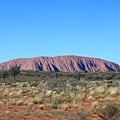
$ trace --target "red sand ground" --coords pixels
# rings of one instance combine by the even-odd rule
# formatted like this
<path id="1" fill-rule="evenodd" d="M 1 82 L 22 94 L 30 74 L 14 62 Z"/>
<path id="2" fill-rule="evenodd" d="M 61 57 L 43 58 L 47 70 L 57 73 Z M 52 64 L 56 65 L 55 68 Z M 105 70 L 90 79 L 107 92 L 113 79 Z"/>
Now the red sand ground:
<path id="1" fill-rule="evenodd" d="M 0 113 L 2 113 L 8 110 L 9 111 L 13 112 L 11 113 L 18 112 L 21 110 L 27 111 L 27 115 L 23 117 L 20 118 L 8 117 L 4 115 L 2 116 L 1 114 L 0 119 L 1 120 L 58 120 L 56 115 L 51 114 L 53 115 L 52 116 L 44 118 L 36 118 L 33 113 L 32 113 L 30 109 L 28 109 L 28 106 L 15 106 L 17 105 L 10 107 L 6 106 L 8 105 L 2 105 L 4 106 L 0 108 Z M 91 104 L 91 102 L 89 101 L 87 101 L 87 97 L 86 97 L 83 103 L 82 108 L 86 110 L 90 108 Z M 39 113 L 45 114 L 50 112 L 50 110 L 49 109 L 45 110 L 47 109 L 41 110 L 38 108 L 37 109 L 37 105 L 34 105 L 34 110 L 36 111 L 37 110 L 41 112 Z M 88 115 L 87 120 L 100 120 L 100 118 L 95 114 L 91 115 L 93 116 L 89 116 Z M 70 112 L 68 113 L 73 113 L 74 111 L 75 110 L 71 108 L 71 109 L 66 110 Z"/>

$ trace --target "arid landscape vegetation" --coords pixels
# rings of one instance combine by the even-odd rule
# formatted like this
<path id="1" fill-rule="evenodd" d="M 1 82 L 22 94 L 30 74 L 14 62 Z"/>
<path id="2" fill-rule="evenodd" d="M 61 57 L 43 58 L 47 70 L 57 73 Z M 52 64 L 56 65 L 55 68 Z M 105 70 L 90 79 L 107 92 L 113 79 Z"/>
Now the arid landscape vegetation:
<path id="1" fill-rule="evenodd" d="M 0 0 L 0 74 L 0 120 L 120 120 L 120 46 L 120 0 Z"/>
<path id="2" fill-rule="evenodd" d="M 14 66 L 7 70 L 1 70 L 0 73 L 1 78 L 0 79 L 0 120 L 25 120 L 23 119 L 30 120 L 120 120 L 120 74 L 119 70 L 115 72 L 87 72 L 89 71 L 80 72 L 76 71 L 72 72 L 44 72 L 36 70 L 21 70 L 20 72 L 20 67 Z"/>

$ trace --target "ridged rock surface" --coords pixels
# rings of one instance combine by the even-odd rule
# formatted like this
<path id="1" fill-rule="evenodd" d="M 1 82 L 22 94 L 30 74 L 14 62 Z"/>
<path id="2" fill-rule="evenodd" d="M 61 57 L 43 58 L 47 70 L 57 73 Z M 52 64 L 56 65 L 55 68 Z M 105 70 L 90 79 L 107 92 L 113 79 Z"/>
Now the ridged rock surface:
<path id="1" fill-rule="evenodd" d="M 14 66 L 16 65 L 21 67 L 21 70 L 32 70 L 49 71 L 58 71 L 68 72 L 79 71 L 86 71 L 84 70 L 91 71 L 115 71 L 119 69 L 120 69 L 120 66 L 117 64 L 113 62 L 111 62 L 104 60 L 96 58 L 85 57 L 77 56 L 59 56 L 55 57 L 43 57 L 27 58 L 20 58 L 8 61 L 0 64 L 0 69 L 8 69 L 12 66 Z"/>

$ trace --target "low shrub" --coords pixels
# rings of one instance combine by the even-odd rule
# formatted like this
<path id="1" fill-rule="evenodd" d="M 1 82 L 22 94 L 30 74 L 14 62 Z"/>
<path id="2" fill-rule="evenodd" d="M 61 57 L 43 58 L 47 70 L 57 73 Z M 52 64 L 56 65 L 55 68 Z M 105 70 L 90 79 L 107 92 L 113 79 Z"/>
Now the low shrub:
<path id="1" fill-rule="evenodd" d="M 34 114 L 35 117 L 38 118 L 43 118 L 43 114 L 39 111 L 35 111 Z"/>
<path id="2" fill-rule="evenodd" d="M 118 116 L 116 115 L 120 112 L 117 106 L 117 104 L 112 104 L 110 103 L 108 104 L 103 107 L 98 108 L 96 111 L 97 115 L 103 120 L 117 120 L 115 116 Z"/>
<path id="3" fill-rule="evenodd" d="M 120 75 L 118 75 L 113 78 L 115 79 L 120 79 Z"/>
<path id="4" fill-rule="evenodd" d="M 109 80 L 113 79 L 113 76 L 111 75 L 106 75 L 105 74 L 104 79 Z"/>
<path id="5" fill-rule="evenodd" d="M 77 109 L 77 113 L 79 116 L 79 120 L 86 120 L 86 117 L 88 113 L 86 113 L 88 112 L 83 109 Z"/>

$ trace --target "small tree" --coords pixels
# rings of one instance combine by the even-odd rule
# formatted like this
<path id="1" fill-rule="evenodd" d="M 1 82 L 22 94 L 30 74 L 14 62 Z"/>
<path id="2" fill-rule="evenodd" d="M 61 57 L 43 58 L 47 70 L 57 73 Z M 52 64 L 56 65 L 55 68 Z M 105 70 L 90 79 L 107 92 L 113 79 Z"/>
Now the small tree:
<path id="1" fill-rule="evenodd" d="M 8 70 L 1 70 L 0 73 L 0 78 L 1 76 L 4 80 L 5 82 L 5 79 L 9 77 L 9 73 Z"/>
<path id="2" fill-rule="evenodd" d="M 17 76 L 20 72 L 20 67 L 18 66 L 12 66 L 10 69 L 10 73 L 13 77 L 14 75 L 14 79 L 15 81 L 15 76 Z"/>
<path id="3" fill-rule="evenodd" d="M 80 80 L 81 75 L 80 72 L 76 71 L 73 72 L 73 77 L 77 79 L 78 80 Z"/>

